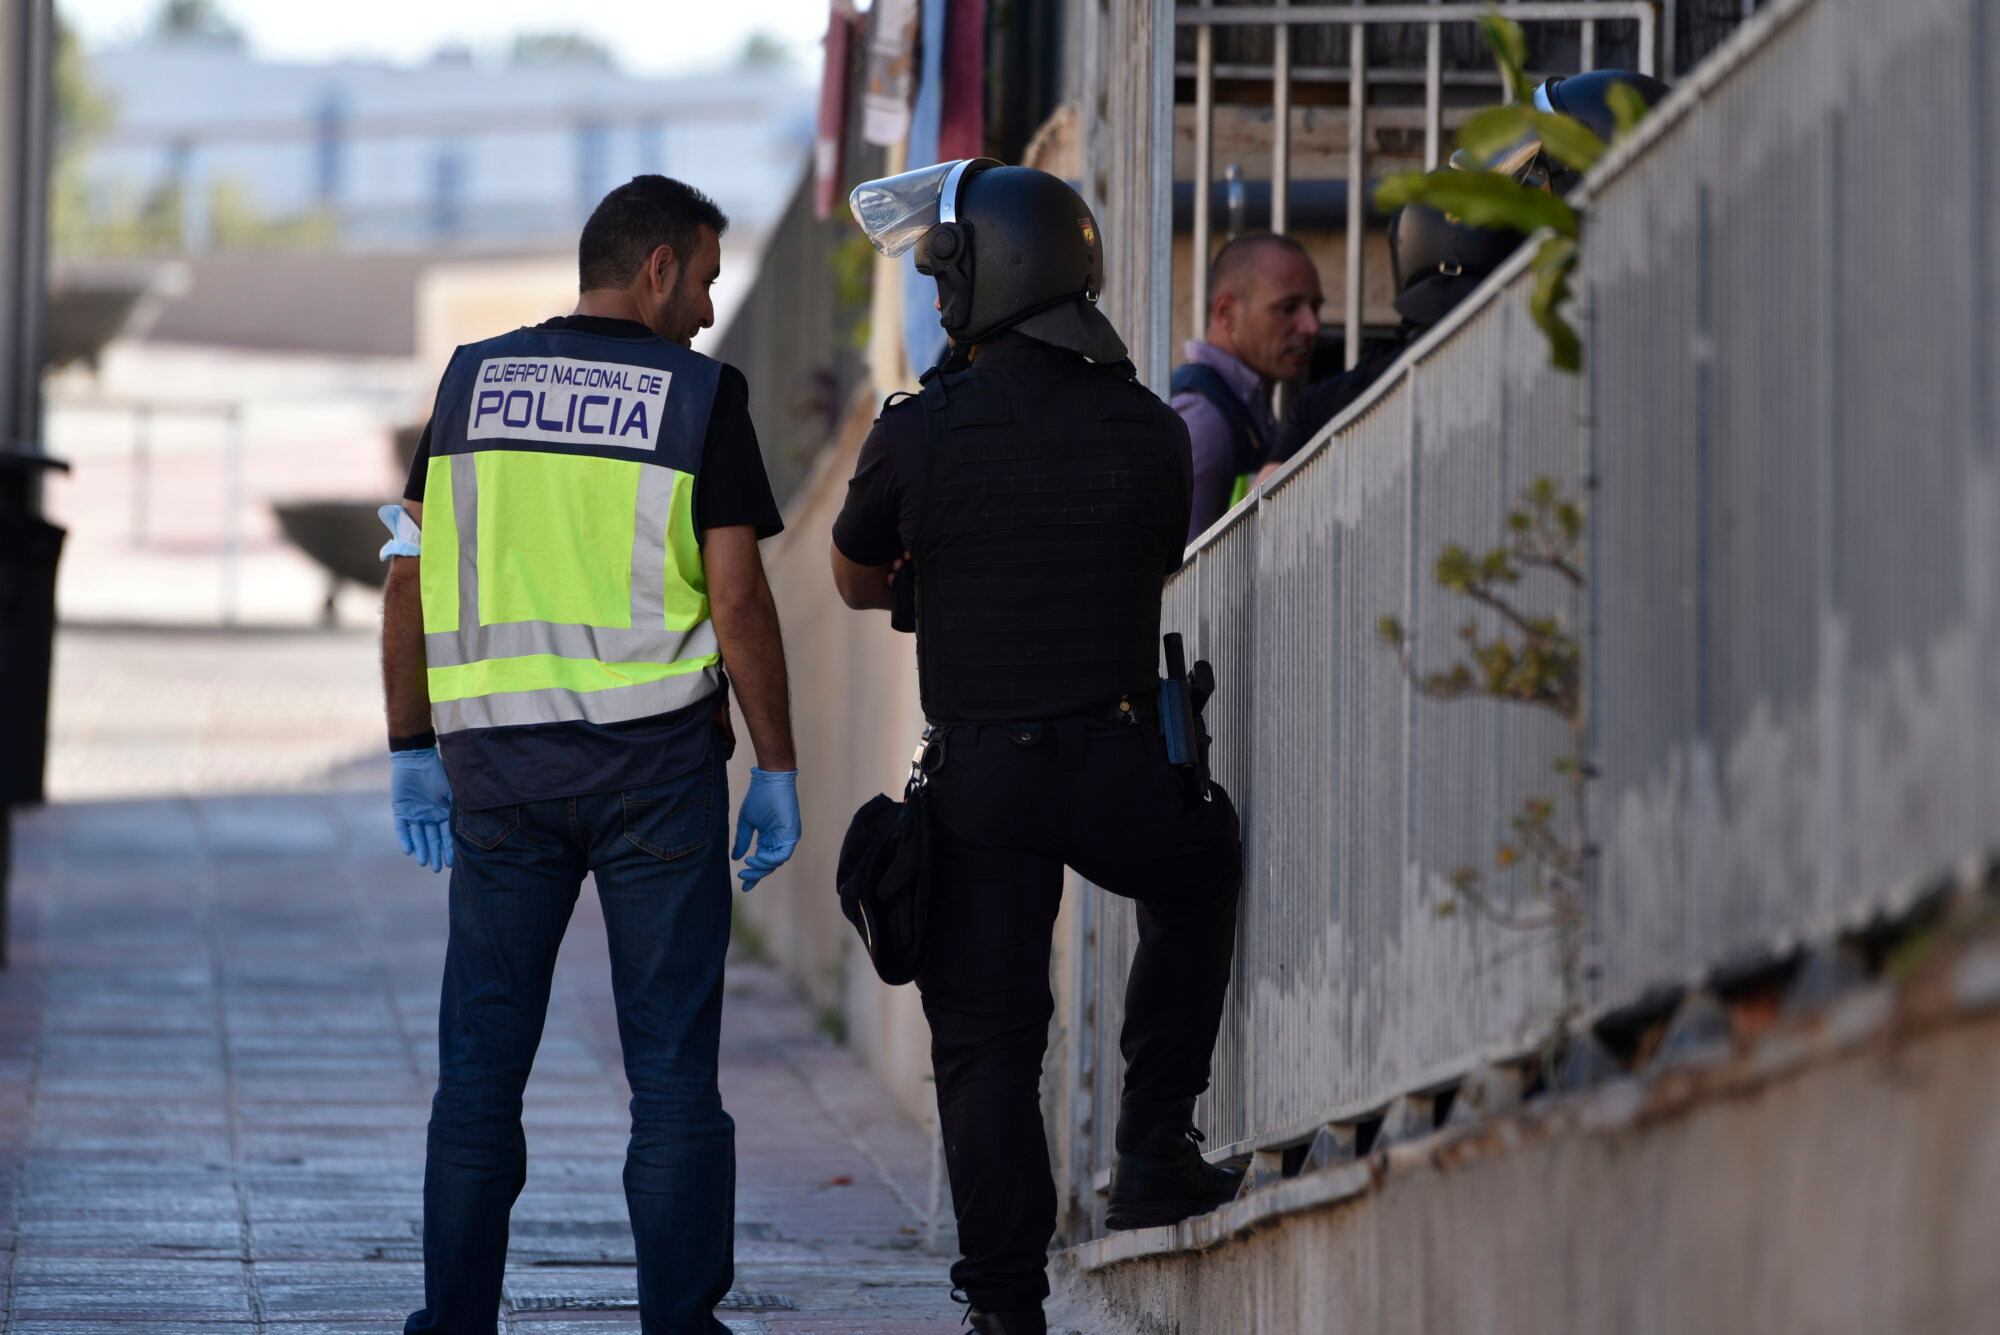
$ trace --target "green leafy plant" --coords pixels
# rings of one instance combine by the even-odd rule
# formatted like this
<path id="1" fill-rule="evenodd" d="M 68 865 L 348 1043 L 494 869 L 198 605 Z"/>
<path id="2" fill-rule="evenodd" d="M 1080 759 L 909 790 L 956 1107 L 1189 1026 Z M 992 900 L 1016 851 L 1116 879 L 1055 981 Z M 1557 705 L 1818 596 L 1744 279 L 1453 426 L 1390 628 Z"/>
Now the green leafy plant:
<path id="1" fill-rule="evenodd" d="M 1569 743 L 1552 764 L 1564 784 L 1563 797 L 1529 796 L 1509 819 L 1510 837 L 1499 844 L 1493 859 L 1493 884 L 1480 867 L 1460 867 L 1449 875 L 1455 894 L 1440 905 L 1440 915 L 1453 915 L 1463 907 L 1509 930 L 1553 934 L 1557 942 L 1566 1015 L 1581 1010 L 1588 904 L 1588 869 L 1594 851 L 1588 832 L 1587 786 L 1594 773 L 1587 760 L 1583 651 L 1577 635 L 1564 617 L 1533 611 L 1522 603 L 1523 580 L 1533 571 L 1554 576 L 1573 596 L 1584 591 L 1586 523 L 1583 507 L 1549 477 L 1536 478 L 1506 518 L 1504 539 L 1482 553 L 1451 544 L 1438 554 L 1432 574 L 1438 587 L 1489 614 L 1485 622 L 1473 615 L 1457 627 L 1458 661 L 1429 672 L 1418 667 L 1414 637 L 1395 616 L 1378 622 L 1380 638 L 1398 654 L 1412 686 L 1426 698 L 1443 701 L 1485 699 L 1545 711 L 1564 721 Z M 1524 878 L 1525 888 L 1509 892 L 1497 883 Z"/>
<path id="2" fill-rule="evenodd" d="M 1389 212 L 1413 203 L 1429 206 L 1469 226 L 1511 229 L 1529 237 L 1544 233 L 1531 265 L 1534 281 L 1529 311 L 1550 344 L 1552 364 L 1571 373 L 1581 369 L 1582 342 L 1564 312 L 1574 293 L 1570 280 L 1578 262 L 1582 228 L 1577 210 L 1547 190 L 1523 184 L 1495 171 L 1406 172 L 1387 177 L 1376 190 L 1377 207 Z M 1542 151 L 1578 172 L 1588 171 L 1610 146 L 1594 132 L 1573 118 L 1536 110 L 1531 101 L 1533 86 L 1525 75 L 1526 41 L 1520 26 L 1494 10 L 1481 18 L 1481 27 L 1502 77 L 1510 104 L 1481 110 L 1466 121 L 1456 136 L 1455 145 L 1471 161 L 1483 163 L 1531 137 L 1539 139 Z M 1647 106 L 1631 86 L 1616 85 L 1608 93 L 1621 137 L 1644 116 Z"/>

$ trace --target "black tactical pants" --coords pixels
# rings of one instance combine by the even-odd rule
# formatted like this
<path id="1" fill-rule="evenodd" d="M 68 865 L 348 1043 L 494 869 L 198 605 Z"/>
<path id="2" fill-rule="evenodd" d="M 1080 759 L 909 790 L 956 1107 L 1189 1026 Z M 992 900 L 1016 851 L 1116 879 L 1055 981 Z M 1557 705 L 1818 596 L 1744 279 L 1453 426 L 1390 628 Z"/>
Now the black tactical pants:
<path id="1" fill-rule="evenodd" d="M 917 979 L 930 1027 L 943 1139 L 963 1258 L 952 1269 L 952 1281 L 982 1311 L 1038 1306 L 1048 1293 L 1044 1256 L 1054 1228 L 1056 1201 L 1038 1095 L 1053 1000 L 1049 984 L 1052 933 L 1067 865 L 1104 889 L 1136 900 L 1140 943 L 1128 981 L 1122 1051 L 1127 1063 L 1117 1141 L 1128 1146 L 1205 1090 L 1231 964 L 1241 861 L 1236 811 L 1219 787 L 1211 801 L 1192 800 L 1153 723 L 1069 722 L 1062 724 L 951 728 L 931 790 L 936 817 L 926 961 Z"/>

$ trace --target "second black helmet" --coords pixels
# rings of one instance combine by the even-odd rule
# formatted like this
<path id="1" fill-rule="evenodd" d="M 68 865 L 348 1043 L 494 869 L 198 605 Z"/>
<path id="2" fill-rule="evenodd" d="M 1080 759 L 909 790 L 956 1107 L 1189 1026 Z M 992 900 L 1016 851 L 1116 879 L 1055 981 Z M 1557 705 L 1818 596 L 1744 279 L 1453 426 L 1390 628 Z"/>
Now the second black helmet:
<path id="1" fill-rule="evenodd" d="M 1434 325 L 1496 269 L 1523 242 L 1522 234 L 1511 229 L 1470 227 L 1425 204 L 1409 204 L 1397 213 L 1389 228 L 1390 256 L 1397 292 L 1393 305 L 1404 318 L 1421 327 Z"/>

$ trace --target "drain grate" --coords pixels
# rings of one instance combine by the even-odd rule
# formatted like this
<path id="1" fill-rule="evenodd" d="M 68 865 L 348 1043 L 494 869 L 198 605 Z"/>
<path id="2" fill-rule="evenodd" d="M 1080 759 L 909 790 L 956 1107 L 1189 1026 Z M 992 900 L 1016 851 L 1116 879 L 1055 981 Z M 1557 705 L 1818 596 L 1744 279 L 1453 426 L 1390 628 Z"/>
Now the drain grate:
<path id="1" fill-rule="evenodd" d="M 638 1309 L 637 1297 L 621 1295 L 581 1295 L 565 1294 L 515 1297 L 511 1304 L 513 1312 L 606 1311 L 628 1311 Z M 796 1303 L 780 1294 L 731 1290 L 719 1305 L 717 1310 L 754 1314 L 798 1310 Z"/>
<path id="2" fill-rule="evenodd" d="M 638 1305 L 636 1297 L 619 1296 L 545 1295 L 515 1297 L 510 1304 L 515 1313 L 532 1312 L 637 1310 Z"/>
<path id="3" fill-rule="evenodd" d="M 630 1268 L 635 1264 L 630 1227 L 626 1222 L 518 1221 L 513 1228 L 510 1262 L 533 1267 L 587 1267 Z M 367 1261 L 396 1262 L 422 1262 L 423 1254 L 420 1242 L 392 1242 L 372 1246 L 360 1258 Z M 739 1245 L 781 1241 L 773 1225 L 764 1221 L 737 1221 L 734 1238 Z"/>

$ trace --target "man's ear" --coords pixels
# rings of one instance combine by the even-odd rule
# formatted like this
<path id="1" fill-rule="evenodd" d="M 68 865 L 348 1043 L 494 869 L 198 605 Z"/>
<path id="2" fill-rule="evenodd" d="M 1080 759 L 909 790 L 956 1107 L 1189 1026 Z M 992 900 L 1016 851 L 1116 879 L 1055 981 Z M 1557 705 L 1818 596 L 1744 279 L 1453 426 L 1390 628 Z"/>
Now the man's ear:
<path id="1" fill-rule="evenodd" d="M 670 245 L 664 243 L 654 248 L 648 257 L 646 271 L 650 285 L 660 294 L 672 293 L 677 285 L 681 264 Z"/>
<path id="2" fill-rule="evenodd" d="M 1208 327 L 1233 332 L 1236 310 L 1236 297 L 1231 291 L 1223 290 L 1215 293 L 1211 298 L 1208 322 Z"/>

